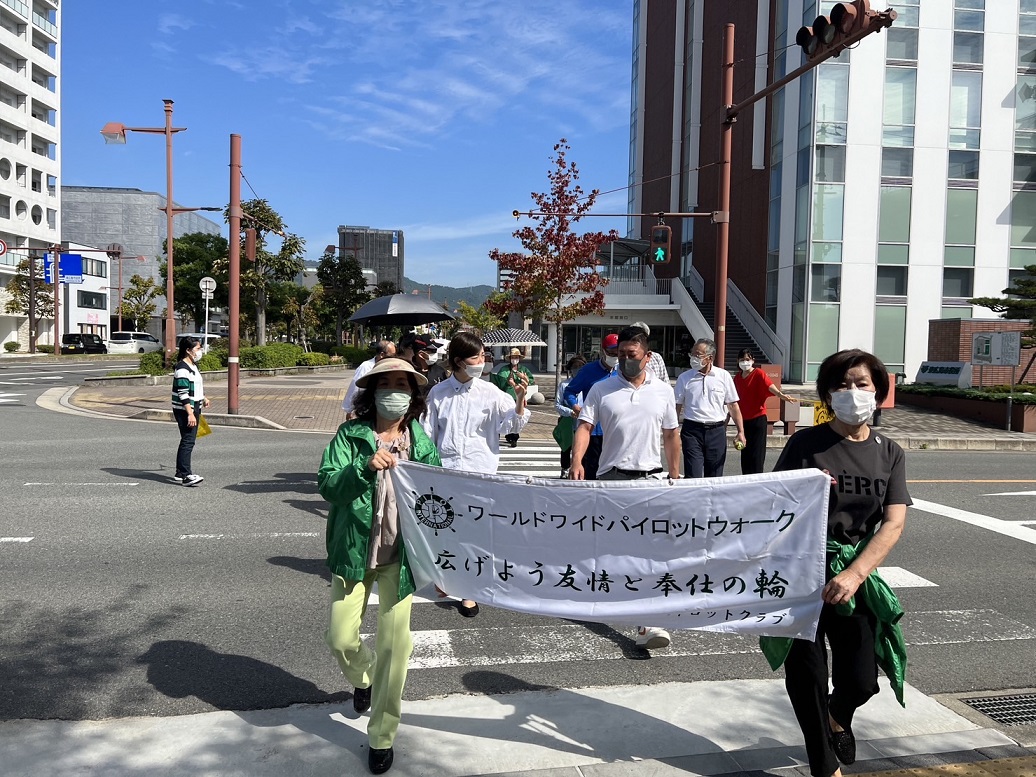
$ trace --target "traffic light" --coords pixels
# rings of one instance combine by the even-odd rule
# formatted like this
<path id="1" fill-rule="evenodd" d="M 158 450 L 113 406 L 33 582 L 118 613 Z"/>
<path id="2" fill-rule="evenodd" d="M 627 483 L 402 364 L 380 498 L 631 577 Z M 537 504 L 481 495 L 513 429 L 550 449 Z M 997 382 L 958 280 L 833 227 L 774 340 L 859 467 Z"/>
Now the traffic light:
<path id="1" fill-rule="evenodd" d="M 666 225 L 657 225 L 651 228 L 650 249 L 650 262 L 653 264 L 669 264 L 671 257 L 671 228 Z"/>
<path id="2" fill-rule="evenodd" d="M 855 0 L 851 2 L 840 2 L 835 4 L 829 16 L 818 15 L 811 26 L 803 26 L 797 32 L 796 41 L 810 61 L 820 58 L 829 53 L 837 57 L 843 49 L 847 47 L 846 38 L 859 32 L 868 26 L 871 19 L 877 15 L 871 10 L 869 0 Z"/>

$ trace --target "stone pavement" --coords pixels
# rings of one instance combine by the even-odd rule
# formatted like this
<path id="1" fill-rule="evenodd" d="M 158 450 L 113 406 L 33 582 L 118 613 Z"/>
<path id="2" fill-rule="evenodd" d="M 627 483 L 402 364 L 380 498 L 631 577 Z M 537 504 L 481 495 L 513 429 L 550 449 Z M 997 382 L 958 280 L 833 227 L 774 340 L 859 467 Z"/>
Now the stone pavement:
<path id="1" fill-rule="evenodd" d="M 268 377 L 242 377 L 239 389 L 239 412 L 242 417 L 257 417 L 266 421 L 250 424 L 285 430 L 334 432 L 342 421 L 341 403 L 352 376 L 352 370 Z M 1036 434 L 1011 432 L 984 424 L 909 406 L 903 405 L 882 412 L 880 428 L 882 432 L 905 447 L 919 449 L 1036 450 Z M 64 401 L 80 409 L 114 416 L 156 420 L 165 416 L 171 421 L 169 383 L 156 386 L 114 386 L 93 381 L 67 394 Z M 557 418 L 553 408 L 554 375 L 536 375 L 536 385 L 547 401 L 532 407 L 532 420 L 523 435 L 531 439 L 549 439 Z M 238 422 L 244 425 L 245 418 L 223 417 L 227 409 L 226 383 L 210 379 L 206 381 L 206 392 L 213 405 L 206 414 L 211 424 Z M 785 386 L 785 391 L 807 402 L 815 400 L 817 394 L 808 387 Z M 784 437 L 775 434 L 770 441 L 770 447 L 783 447 Z M 156 410 L 166 413 L 147 413 Z"/>

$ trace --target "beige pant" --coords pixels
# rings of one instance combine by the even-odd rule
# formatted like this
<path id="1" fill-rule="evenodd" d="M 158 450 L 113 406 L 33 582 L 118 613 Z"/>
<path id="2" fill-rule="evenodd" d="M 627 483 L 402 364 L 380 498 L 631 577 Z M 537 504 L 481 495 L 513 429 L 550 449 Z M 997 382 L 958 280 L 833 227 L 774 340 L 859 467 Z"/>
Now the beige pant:
<path id="1" fill-rule="evenodd" d="M 348 682 L 357 688 L 373 687 L 368 734 L 370 748 L 384 749 L 392 746 L 400 721 L 402 695 L 413 645 L 410 630 L 411 596 L 398 600 L 400 565 L 396 563 L 368 571 L 362 581 L 349 581 L 332 574 L 330 617 L 325 639 Z M 378 582 L 379 608 L 375 648 L 373 652 L 360 640 L 361 622 L 374 582 Z"/>

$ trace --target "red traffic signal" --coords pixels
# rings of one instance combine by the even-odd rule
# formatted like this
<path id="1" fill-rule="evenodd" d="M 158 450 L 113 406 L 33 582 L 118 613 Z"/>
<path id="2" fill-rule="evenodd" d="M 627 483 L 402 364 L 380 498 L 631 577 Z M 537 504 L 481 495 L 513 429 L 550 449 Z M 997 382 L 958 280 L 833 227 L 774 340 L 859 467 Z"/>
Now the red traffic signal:
<path id="1" fill-rule="evenodd" d="M 666 225 L 657 225 L 651 228 L 650 243 L 650 250 L 649 259 L 651 264 L 669 264 L 671 257 L 671 240 L 672 232 L 670 227 Z"/>
<path id="2" fill-rule="evenodd" d="M 853 0 L 853 2 L 841 2 L 835 4 L 829 16 L 817 16 L 812 26 L 802 26 L 796 34 L 796 43 L 803 51 L 809 61 L 830 53 L 837 57 L 846 46 L 845 38 L 860 31 L 875 14 L 871 11 L 869 0 Z"/>

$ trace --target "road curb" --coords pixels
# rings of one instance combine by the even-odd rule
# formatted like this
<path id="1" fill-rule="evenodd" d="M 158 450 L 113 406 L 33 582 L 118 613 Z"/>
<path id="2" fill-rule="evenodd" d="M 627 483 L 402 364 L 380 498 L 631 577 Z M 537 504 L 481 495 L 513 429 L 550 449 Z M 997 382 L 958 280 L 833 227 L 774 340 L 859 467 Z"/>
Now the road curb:
<path id="1" fill-rule="evenodd" d="M 204 417 L 211 426 L 222 426 L 244 428 L 252 428 L 295 431 L 260 416 L 203 413 Z M 130 420 L 168 422 L 174 422 L 175 420 L 172 410 L 146 409 L 125 418 Z"/>

